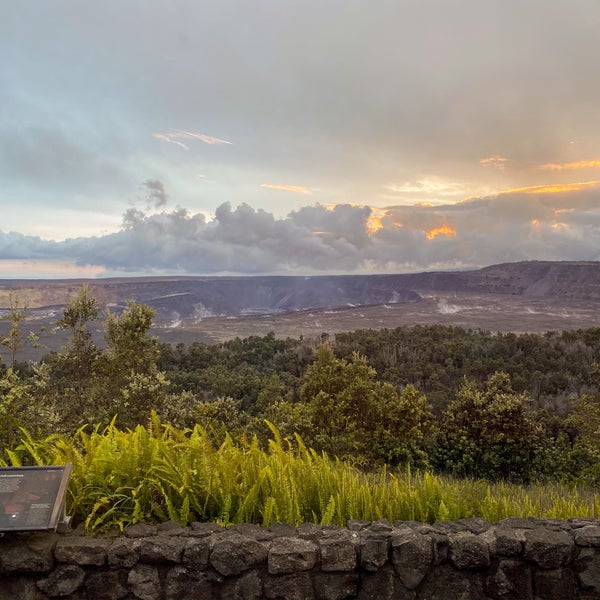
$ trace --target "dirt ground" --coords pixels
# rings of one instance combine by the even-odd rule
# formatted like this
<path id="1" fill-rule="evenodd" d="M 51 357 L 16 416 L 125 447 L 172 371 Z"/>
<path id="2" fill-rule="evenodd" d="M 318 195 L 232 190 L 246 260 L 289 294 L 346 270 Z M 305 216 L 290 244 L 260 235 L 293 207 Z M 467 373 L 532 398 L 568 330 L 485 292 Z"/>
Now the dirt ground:
<path id="1" fill-rule="evenodd" d="M 543 300 L 536 301 L 519 296 L 456 294 L 426 296 L 422 302 L 303 311 L 273 315 L 234 317 L 209 317 L 196 322 L 182 322 L 178 328 L 169 327 L 168 323 L 162 323 L 156 332 L 162 340 L 173 342 L 180 338 L 217 342 L 239 337 L 262 336 L 273 331 L 277 337 L 310 337 L 326 333 L 331 334 L 359 329 L 379 329 L 403 326 L 440 324 L 494 332 L 541 333 L 552 330 L 583 329 L 600 326 L 598 303 L 570 301 L 566 303 Z"/>
<path id="2" fill-rule="evenodd" d="M 292 338 L 317 339 L 324 333 L 331 335 L 341 332 L 362 329 L 379 329 L 403 326 L 439 324 L 494 332 L 539 333 L 554 330 L 585 329 L 600 326 L 600 308 L 597 302 L 583 301 L 533 300 L 519 295 L 481 294 L 454 293 L 425 295 L 422 302 L 300 311 L 288 313 L 234 317 L 206 317 L 198 320 L 181 320 L 176 322 L 158 321 L 150 332 L 164 342 L 189 345 L 194 342 L 217 343 L 238 337 L 263 336 L 273 331 L 278 338 Z M 23 344 L 16 357 L 18 361 L 38 360 L 47 352 L 60 350 L 68 341 L 67 332 L 57 330 L 56 323 L 61 314 L 60 310 L 50 310 L 21 322 Z M 103 346 L 103 323 L 94 322 L 94 338 L 97 345 Z M 33 347 L 27 339 L 28 331 L 41 332 L 39 348 Z M 8 334 L 10 324 L 7 318 L 0 320 L 0 339 Z M 10 362 L 10 354 L 4 346 L 0 346 L 0 355 L 5 364 Z"/>

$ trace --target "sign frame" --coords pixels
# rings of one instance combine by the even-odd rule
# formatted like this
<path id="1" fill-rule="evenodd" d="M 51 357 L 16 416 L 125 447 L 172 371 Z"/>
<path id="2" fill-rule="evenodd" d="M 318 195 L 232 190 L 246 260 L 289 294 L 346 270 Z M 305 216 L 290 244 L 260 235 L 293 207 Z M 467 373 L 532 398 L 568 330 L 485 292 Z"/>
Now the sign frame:
<path id="1" fill-rule="evenodd" d="M 72 462 L 61 466 L 36 466 L 0 467 L 0 533 L 15 531 L 37 531 L 41 530 L 54 531 L 67 529 L 70 518 L 65 516 L 65 504 L 68 485 L 72 470 Z"/>

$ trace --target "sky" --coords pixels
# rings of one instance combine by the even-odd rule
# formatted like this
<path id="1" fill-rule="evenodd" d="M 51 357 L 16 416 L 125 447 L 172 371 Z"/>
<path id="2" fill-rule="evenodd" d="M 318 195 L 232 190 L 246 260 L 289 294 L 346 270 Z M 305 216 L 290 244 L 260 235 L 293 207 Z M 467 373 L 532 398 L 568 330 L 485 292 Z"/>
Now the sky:
<path id="1" fill-rule="evenodd" d="M 0 278 L 36 278 L 171 275 L 382 273 L 471 268 L 522 260 L 600 260 L 600 79 L 598 70 L 599 0 L 227 0 L 102 0 L 34 0 L 4 4 L 0 24 Z"/>

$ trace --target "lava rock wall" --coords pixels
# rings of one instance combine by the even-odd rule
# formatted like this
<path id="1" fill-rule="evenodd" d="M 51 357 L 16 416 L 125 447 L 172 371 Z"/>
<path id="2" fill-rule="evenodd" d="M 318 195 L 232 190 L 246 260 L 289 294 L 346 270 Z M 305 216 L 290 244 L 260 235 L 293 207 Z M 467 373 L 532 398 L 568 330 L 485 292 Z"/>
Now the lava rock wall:
<path id="1" fill-rule="evenodd" d="M 600 599 L 600 519 L 555 520 L 510 518 L 495 524 L 477 518 L 431 525 L 413 522 L 375 522 L 349 521 L 347 528 L 277 525 L 267 528 L 250 525 L 223 527 L 210 523 L 195 523 L 186 528 L 171 522 L 156 526 L 136 524 L 119 535 L 88 537 L 77 531 L 66 534 L 46 533 L 9 533 L 0 539 L 0 600 L 42 600 L 53 598 L 107 600 L 119 599 L 164 600 L 178 599 L 225 600 L 338 600 L 354 598 L 365 600 L 543 600 Z"/>

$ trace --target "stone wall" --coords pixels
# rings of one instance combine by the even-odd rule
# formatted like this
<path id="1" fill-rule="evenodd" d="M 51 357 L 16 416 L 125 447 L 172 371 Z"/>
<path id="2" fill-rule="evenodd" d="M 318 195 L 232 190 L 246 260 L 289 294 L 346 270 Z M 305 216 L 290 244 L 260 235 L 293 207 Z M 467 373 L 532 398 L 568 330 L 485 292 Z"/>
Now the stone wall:
<path id="1" fill-rule="evenodd" d="M 551 520 L 510 518 L 493 525 L 479 518 L 431 525 L 409 522 L 349 522 L 347 528 L 323 527 L 307 524 L 297 528 L 280 524 L 267 529 L 249 525 L 224 528 L 208 523 L 195 523 L 185 529 L 173 522 L 158 526 L 134 525 L 118 536 L 86 537 L 76 531 L 66 534 L 44 533 L 10 533 L 0 539 L 0 600 L 39 600 L 54 598 L 106 600 L 111 599 L 169 600 L 174 599 L 290 599 L 340 600 L 346 598 L 381 600 L 541 600 L 600 599 L 600 520 L 575 518 L 567 522 Z"/>

